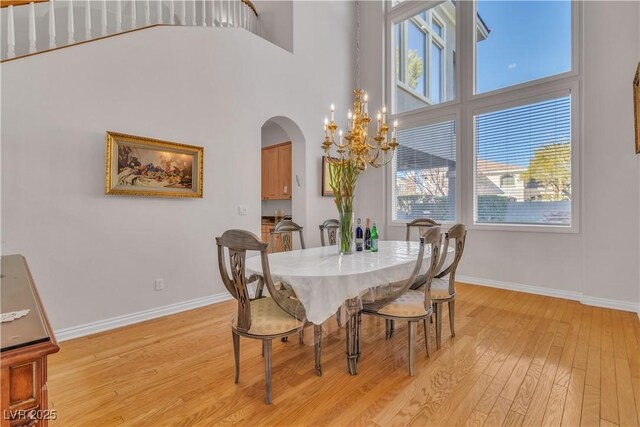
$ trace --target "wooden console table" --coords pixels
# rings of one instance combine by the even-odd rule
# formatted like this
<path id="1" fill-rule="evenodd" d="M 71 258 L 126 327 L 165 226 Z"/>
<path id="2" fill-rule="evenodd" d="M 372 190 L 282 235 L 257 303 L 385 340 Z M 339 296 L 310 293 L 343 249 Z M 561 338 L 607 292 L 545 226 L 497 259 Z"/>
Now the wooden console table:
<path id="1" fill-rule="evenodd" d="M 25 258 L 20 255 L 1 256 L 0 286 L 1 298 L 1 312 L 5 313 L 29 309 L 27 316 L 8 322 L 0 323 L 1 409 L 1 427 L 34 426 L 46 426 L 49 419 L 57 418 L 55 412 L 48 409 L 47 379 L 47 355 L 60 351 L 39 297 Z"/>

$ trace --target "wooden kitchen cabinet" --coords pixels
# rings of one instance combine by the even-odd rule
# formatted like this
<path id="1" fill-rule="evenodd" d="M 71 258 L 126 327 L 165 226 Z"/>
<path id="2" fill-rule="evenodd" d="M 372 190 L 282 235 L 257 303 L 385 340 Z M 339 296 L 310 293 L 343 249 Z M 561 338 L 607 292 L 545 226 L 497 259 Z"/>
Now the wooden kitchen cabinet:
<path id="1" fill-rule="evenodd" d="M 269 248 L 268 249 L 269 253 L 280 252 L 284 251 L 283 250 L 281 236 L 280 234 L 276 234 L 274 237 L 275 249 L 271 244 L 271 239 L 270 230 L 274 228 L 274 224 L 262 224 L 261 229 L 261 240 L 269 244 Z"/>
<path id="2" fill-rule="evenodd" d="M 292 151 L 291 142 L 284 143 L 262 148 L 262 200 L 290 200 L 292 193 Z"/>

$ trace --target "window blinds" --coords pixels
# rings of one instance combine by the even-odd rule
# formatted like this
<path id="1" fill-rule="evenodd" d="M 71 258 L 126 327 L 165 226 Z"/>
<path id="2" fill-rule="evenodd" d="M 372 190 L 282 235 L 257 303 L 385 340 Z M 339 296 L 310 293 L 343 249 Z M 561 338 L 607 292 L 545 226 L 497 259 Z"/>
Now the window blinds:
<path id="1" fill-rule="evenodd" d="M 511 108 L 475 115 L 474 120 L 475 156 L 474 180 L 475 222 L 489 224 L 521 224 L 571 226 L 571 100 L 570 95 Z"/>
<path id="2" fill-rule="evenodd" d="M 392 215 L 394 220 L 406 221 L 426 217 L 439 221 L 455 221 L 456 206 L 455 202 L 456 180 L 456 124 L 454 120 L 450 120 L 429 125 L 400 130 L 397 137 L 400 144 L 393 162 L 393 180 Z"/>

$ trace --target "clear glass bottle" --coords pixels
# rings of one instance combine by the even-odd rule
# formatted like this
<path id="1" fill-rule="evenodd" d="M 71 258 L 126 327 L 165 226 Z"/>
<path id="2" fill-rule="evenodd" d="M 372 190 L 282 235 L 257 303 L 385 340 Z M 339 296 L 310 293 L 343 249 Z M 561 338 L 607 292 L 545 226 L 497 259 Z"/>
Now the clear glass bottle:
<path id="1" fill-rule="evenodd" d="M 363 251 L 364 241 L 364 235 L 363 230 L 361 226 L 361 219 L 359 218 L 357 219 L 356 236 L 355 240 L 356 244 L 356 251 Z"/>

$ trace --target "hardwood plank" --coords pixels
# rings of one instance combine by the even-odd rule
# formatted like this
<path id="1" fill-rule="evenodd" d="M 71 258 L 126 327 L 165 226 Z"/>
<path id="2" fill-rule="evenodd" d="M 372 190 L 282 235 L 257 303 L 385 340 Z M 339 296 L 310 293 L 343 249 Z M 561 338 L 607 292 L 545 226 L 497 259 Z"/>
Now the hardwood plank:
<path id="1" fill-rule="evenodd" d="M 597 426 L 600 422 L 600 389 L 591 385 L 586 384 L 584 388 L 584 395 L 582 408 L 581 423 L 582 426 Z"/>
<path id="2" fill-rule="evenodd" d="M 532 397 L 529 407 L 525 416 L 524 425 L 540 425 L 542 422 L 548 399 L 552 389 L 553 383 L 562 349 L 559 347 L 555 346 L 549 351 L 549 356 L 540 376 L 536 389 Z"/>
<path id="3" fill-rule="evenodd" d="M 497 399 L 497 400 L 486 420 L 484 425 L 489 426 L 501 426 L 504 422 L 510 410 L 510 407 L 512 403 L 511 401 L 501 397 Z"/>
<path id="4" fill-rule="evenodd" d="M 510 410 L 505 420 L 504 421 L 503 426 L 508 427 L 518 427 L 523 425 L 524 419 L 524 415 L 521 414 L 512 410 Z"/>
<path id="5" fill-rule="evenodd" d="M 558 384 L 554 384 L 551 390 L 546 407 L 542 424 L 544 426 L 560 426 L 567 393 L 567 388 Z"/>
<path id="6" fill-rule="evenodd" d="M 638 426 L 638 416 L 636 412 L 636 408 L 634 398 L 634 392 L 628 363 L 626 359 L 615 357 L 615 364 L 616 380 L 618 403 L 619 424 L 625 426 Z"/>
<path id="7" fill-rule="evenodd" d="M 584 395 L 584 386 L 586 373 L 582 370 L 575 368 L 572 371 L 568 389 L 567 396 L 562 417 L 561 425 L 569 427 L 580 425 L 581 414 Z"/>
<path id="8" fill-rule="evenodd" d="M 465 427 L 482 427 L 488 415 L 479 411 L 475 410 L 470 414 L 470 415 L 466 421 L 465 423 Z"/>

